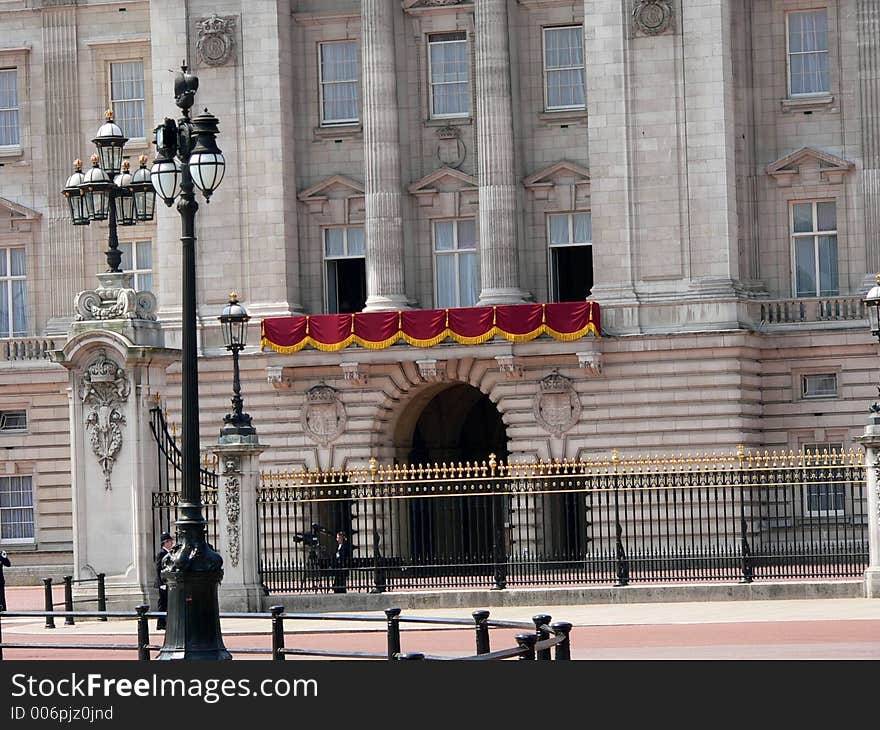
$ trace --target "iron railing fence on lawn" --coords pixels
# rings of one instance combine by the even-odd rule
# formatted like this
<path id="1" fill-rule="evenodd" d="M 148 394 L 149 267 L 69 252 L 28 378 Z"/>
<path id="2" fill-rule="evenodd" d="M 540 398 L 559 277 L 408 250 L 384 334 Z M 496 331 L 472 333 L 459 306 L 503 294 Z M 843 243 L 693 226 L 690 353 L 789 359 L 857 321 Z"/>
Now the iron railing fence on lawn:
<path id="1" fill-rule="evenodd" d="M 491 460 L 480 464 L 379 466 L 373 461 L 369 469 L 325 472 L 264 472 L 258 494 L 259 565 L 264 585 L 272 594 L 342 590 L 380 592 L 389 590 L 589 584 L 672 581 L 748 581 L 765 579 L 858 577 L 868 562 L 865 476 L 861 453 L 745 453 L 742 448 L 730 456 L 618 459 L 505 465 Z M 340 564 L 334 558 L 336 530 L 344 530 L 352 537 L 352 558 Z"/>
<path id="2" fill-rule="evenodd" d="M 181 453 L 176 441 L 176 433 L 169 430 L 165 415 L 160 407 L 154 407 L 150 409 L 151 418 L 150 427 L 156 445 L 158 462 L 159 484 L 152 494 L 152 517 L 153 545 L 160 546 L 160 533 L 167 531 L 174 534 L 173 526 L 178 517 L 178 508 L 180 501 L 181 479 Z M 207 541 L 213 544 L 217 531 L 217 493 L 218 477 L 216 472 L 217 460 L 214 454 L 202 454 L 199 478 L 203 513 L 207 523 Z"/>

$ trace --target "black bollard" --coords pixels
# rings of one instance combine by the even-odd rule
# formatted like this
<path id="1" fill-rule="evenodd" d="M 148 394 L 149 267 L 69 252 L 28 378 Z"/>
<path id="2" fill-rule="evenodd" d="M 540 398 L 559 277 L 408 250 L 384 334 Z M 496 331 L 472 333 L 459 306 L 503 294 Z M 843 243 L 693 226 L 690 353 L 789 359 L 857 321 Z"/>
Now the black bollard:
<path id="1" fill-rule="evenodd" d="M 136 606 L 137 618 L 138 656 L 138 660 L 150 661 L 150 656 L 149 651 L 147 647 L 149 643 L 149 635 L 148 616 L 149 606 L 144 604 Z"/>
<path id="2" fill-rule="evenodd" d="M 556 634 L 562 633 L 565 638 L 562 642 L 556 645 L 555 660 L 571 660 L 570 647 L 570 633 L 572 629 L 572 624 L 568 622 L 556 622 L 551 627 Z"/>
<path id="3" fill-rule="evenodd" d="M 64 608 L 65 612 L 73 612 L 72 576 L 63 576 L 64 586 Z M 68 613 L 65 617 L 64 625 L 75 625 L 74 617 Z"/>
<path id="4" fill-rule="evenodd" d="M 405 661 L 408 660 L 425 660 L 424 653 L 414 652 L 397 655 L 396 659 Z"/>
<path id="5" fill-rule="evenodd" d="M 401 612 L 401 608 L 389 608 L 384 611 L 387 618 L 387 658 L 390 660 L 394 659 L 401 651 L 399 616 Z"/>
<path id="6" fill-rule="evenodd" d="M 472 613 L 476 626 L 476 655 L 486 654 L 490 652 L 490 638 L 488 622 L 488 618 L 491 613 L 487 610 L 477 610 Z"/>
<path id="7" fill-rule="evenodd" d="M 535 625 L 538 642 L 543 641 L 550 638 L 549 624 L 552 617 L 546 614 L 537 614 L 532 619 Z M 537 660 L 551 660 L 551 649 L 549 648 L 538 650 L 536 653 Z"/>
<path id="8" fill-rule="evenodd" d="M 43 578 L 44 588 L 44 610 L 48 612 L 54 612 L 52 589 L 52 578 Z M 45 624 L 45 628 L 50 629 L 55 629 L 54 617 L 50 614 L 47 614 Z"/>
<path id="9" fill-rule="evenodd" d="M 105 574 L 100 572 L 97 576 L 97 605 L 98 611 L 106 612 L 107 608 L 105 586 Z M 107 621 L 107 616 L 102 616 L 97 619 L 100 621 Z"/>
<path id="10" fill-rule="evenodd" d="M 283 622 L 284 607 L 279 605 L 270 607 L 270 611 L 272 615 L 272 659 L 278 661 L 284 661 L 286 658 L 283 652 L 285 645 Z"/>
<path id="11" fill-rule="evenodd" d="M 537 634 L 518 634 L 515 638 L 523 652 L 519 657 L 520 660 L 535 660 L 535 645 L 537 641 Z"/>

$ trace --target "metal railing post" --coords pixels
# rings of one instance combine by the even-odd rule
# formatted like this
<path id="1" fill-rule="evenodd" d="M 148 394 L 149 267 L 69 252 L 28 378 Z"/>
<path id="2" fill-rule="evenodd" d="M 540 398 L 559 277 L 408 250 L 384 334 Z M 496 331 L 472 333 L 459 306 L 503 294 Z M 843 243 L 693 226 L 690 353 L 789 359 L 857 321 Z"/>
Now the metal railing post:
<path id="1" fill-rule="evenodd" d="M 516 635 L 516 640 L 520 648 L 524 650 L 522 654 L 519 656 L 519 660 L 535 660 L 535 645 L 537 641 L 537 635 L 525 633 Z"/>
<path id="2" fill-rule="evenodd" d="M 43 578 L 44 588 L 44 610 L 48 612 L 54 612 L 52 590 L 52 578 Z M 45 624 L 45 628 L 50 629 L 55 629 L 54 617 L 50 614 L 47 614 Z"/>
<path id="3" fill-rule="evenodd" d="M 64 588 L 64 608 L 65 612 L 73 612 L 72 576 L 63 576 Z M 75 621 L 73 616 L 69 614 L 65 616 L 64 625 L 75 625 Z"/>
<path id="4" fill-rule="evenodd" d="M 539 642 L 550 638 L 549 624 L 552 617 L 546 614 L 537 614 L 532 619 L 535 625 L 537 640 Z M 551 660 L 551 648 L 537 650 L 536 656 L 537 660 Z"/>
<path id="5" fill-rule="evenodd" d="M 400 654 L 401 650 L 399 616 L 401 612 L 401 608 L 389 608 L 384 611 L 387 618 L 387 658 L 390 660 L 394 659 L 396 655 Z"/>
<path id="6" fill-rule="evenodd" d="M 147 647 L 149 643 L 149 630 L 147 613 L 150 610 L 148 605 L 143 604 L 136 606 L 137 618 L 138 656 L 138 660 L 149 661 L 150 657 L 149 651 Z"/>
<path id="7" fill-rule="evenodd" d="M 282 651 L 285 647 L 285 643 L 283 623 L 284 606 L 277 605 L 269 608 L 272 615 L 272 659 L 278 661 L 285 661 L 285 656 Z"/>
<path id="8" fill-rule="evenodd" d="M 476 625 L 475 629 L 476 633 L 476 655 L 486 654 L 490 652 L 490 638 L 488 622 L 488 618 L 491 613 L 487 610 L 475 610 L 472 615 Z"/>
<path id="9" fill-rule="evenodd" d="M 105 586 L 105 573 L 97 573 L 97 605 L 98 611 L 102 611 L 106 612 L 107 608 Z M 107 621 L 107 616 L 102 616 L 97 619 L 100 621 Z"/>
<path id="10" fill-rule="evenodd" d="M 572 629 L 572 624 L 568 622 L 555 622 L 551 627 L 556 634 L 562 633 L 565 637 L 563 641 L 556 645 L 555 660 L 571 660 L 570 645 L 570 633 Z"/>

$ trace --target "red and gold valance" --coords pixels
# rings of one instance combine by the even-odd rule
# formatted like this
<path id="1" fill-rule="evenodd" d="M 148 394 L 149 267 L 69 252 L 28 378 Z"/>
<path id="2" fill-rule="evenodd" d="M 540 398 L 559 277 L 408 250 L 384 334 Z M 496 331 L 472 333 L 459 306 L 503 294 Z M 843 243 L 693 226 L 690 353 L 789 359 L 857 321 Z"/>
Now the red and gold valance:
<path id="1" fill-rule="evenodd" d="M 545 334 L 562 341 L 572 341 L 589 334 L 599 337 L 600 325 L 598 304 L 588 301 L 421 310 L 366 312 L 350 314 L 311 315 L 269 318 L 262 320 L 261 346 L 285 354 L 296 352 L 308 345 L 322 351 L 336 352 L 354 343 L 368 349 L 383 349 L 401 340 L 418 347 L 431 347 L 449 338 L 461 344 L 481 344 L 496 336 L 515 342 L 525 342 Z"/>

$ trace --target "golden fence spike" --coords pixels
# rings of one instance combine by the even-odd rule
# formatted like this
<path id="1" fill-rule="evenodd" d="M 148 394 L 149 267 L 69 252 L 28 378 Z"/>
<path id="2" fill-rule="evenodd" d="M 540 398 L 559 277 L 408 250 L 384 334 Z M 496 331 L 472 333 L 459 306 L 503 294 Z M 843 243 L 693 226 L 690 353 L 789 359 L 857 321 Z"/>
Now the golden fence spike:
<path id="1" fill-rule="evenodd" d="M 496 468 L 496 457 L 495 453 L 489 453 L 489 466 L 491 474 L 494 475 Z"/>

